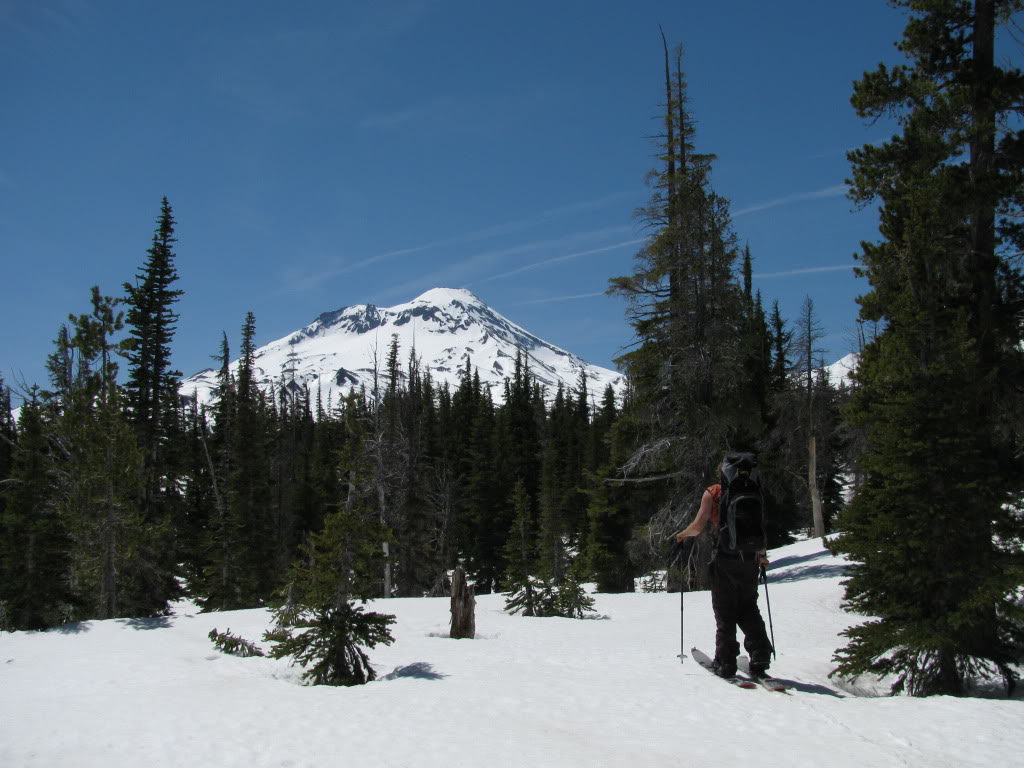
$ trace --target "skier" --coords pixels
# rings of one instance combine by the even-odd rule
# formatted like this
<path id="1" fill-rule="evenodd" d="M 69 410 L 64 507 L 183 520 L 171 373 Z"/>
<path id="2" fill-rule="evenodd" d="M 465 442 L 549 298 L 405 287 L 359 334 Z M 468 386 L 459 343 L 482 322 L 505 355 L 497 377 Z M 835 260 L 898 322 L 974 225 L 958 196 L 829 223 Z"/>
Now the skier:
<path id="1" fill-rule="evenodd" d="M 687 539 L 698 535 L 711 523 L 716 545 L 709 569 L 712 603 L 716 624 L 715 654 L 713 671 L 723 678 L 733 678 L 736 674 L 739 645 L 736 638 L 737 625 L 743 632 L 745 648 L 750 658 L 750 673 L 757 677 L 764 677 L 769 666 L 773 649 L 757 604 L 760 569 L 768 566 L 763 529 L 762 505 L 759 487 L 749 478 L 757 463 L 752 454 L 728 454 L 721 466 L 722 482 L 711 485 L 703 492 L 697 516 L 687 527 L 675 534 L 675 540 L 681 544 Z M 737 518 L 734 512 L 736 505 L 727 500 L 726 507 L 732 506 L 728 522 L 720 513 L 724 485 L 727 493 L 735 499 L 741 494 L 732 490 L 732 483 L 754 484 L 757 499 L 750 505 L 755 508 L 757 535 L 753 538 L 755 545 L 737 543 Z M 740 516 L 746 515 L 748 511 L 740 509 Z M 750 493 L 743 496 L 750 501 Z"/>

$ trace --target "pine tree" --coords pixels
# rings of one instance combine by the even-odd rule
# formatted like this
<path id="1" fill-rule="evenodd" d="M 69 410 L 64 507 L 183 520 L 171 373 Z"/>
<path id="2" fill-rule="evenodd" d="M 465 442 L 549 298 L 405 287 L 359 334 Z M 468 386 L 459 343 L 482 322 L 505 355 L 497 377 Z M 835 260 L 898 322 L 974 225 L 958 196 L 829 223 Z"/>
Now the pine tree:
<path id="1" fill-rule="evenodd" d="M 302 556 L 292 568 L 283 603 L 274 610 L 275 628 L 264 637 L 273 644 L 269 655 L 275 658 L 290 657 L 307 668 L 303 677 L 313 684 L 338 685 L 355 685 L 373 681 L 376 676 L 364 649 L 393 642 L 389 627 L 395 622 L 393 616 L 363 610 L 367 600 L 380 594 L 382 557 L 380 543 L 385 537 L 379 518 L 372 461 L 365 427 L 369 421 L 365 404 L 353 393 L 347 400 L 343 411 L 345 439 L 338 466 L 342 481 L 341 501 L 327 514 L 323 530 L 310 535 Z"/>
<path id="2" fill-rule="evenodd" d="M 221 363 L 212 411 L 214 418 L 211 434 L 201 436 L 210 471 L 214 502 L 206 545 L 206 557 L 200 602 L 205 610 L 229 610 L 260 605 L 270 598 L 283 577 L 280 559 L 276 557 L 280 536 L 276 527 L 271 446 L 278 427 L 277 418 L 255 381 L 255 317 L 249 312 L 242 328 L 241 354 L 236 376 L 231 376 L 228 339 L 223 339 L 218 359 Z"/>
<path id="3" fill-rule="evenodd" d="M 206 558 L 205 554 L 206 538 L 212 522 L 216 517 L 219 490 L 217 486 L 209 446 L 210 429 L 206 409 L 200 408 L 197 393 L 192 393 L 185 411 L 183 472 L 186 480 L 181 502 L 181 518 L 176 528 L 181 562 L 186 583 L 197 597 L 201 595 L 201 585 Z"/>
<path id="4" fill-rule="evenodd" d="M 769 388 L 772 393 L 779 393 L 787 391 L 789 387 L 788 379 L 792 364 L 789 357 L 793 333 L 786 328 L 785 321 L 782 316 L 777 299 L 773 304 L 770 326 L 771 361 L 770 368 Z"/>
<path id="5" fill-rule="evenodd" d="M 203 418 L 197 426 L 199 443 L 209 476 L 213 502 L 203 543 L 203 562 L 199 601 L 204 610 L 226 610 L 248 606 L 253 587 L 247 583 L 243 561 L 243 538 L 242 522 L 237 516 L 237 507 L 231 503 L 235 463 L 233 447 L 235 443 L 236 403 L 238 396 L 237 383 L 230 370 L 230 348 L 226 333 L 222 337 L 219 355 L 215 357 L 220 363 L 211 409 L 212 423 Z"/>
<path id="6" fill-rule="evenodd" d="M 611 474 L 613 467 L 609 464 L 588 475 L 588 533 L 585 552 L 589 560 L 589 571 L 595 581 L 598 592 L 634 592 L 634 566 L 629 558 L 628 545 L 632 531 L 632 515 L 622 496 L 629 492 L 622 487 L 604 482 L 604 478 Z"/>
<path id="7" fill-rule="evenodd" d="M 0 484 L 10 476 L 13 459 L 13 454 L 17 438 L 17 430 L 12 408 L 10 388 L 6 384 L 0 375 Z M 4 504 L 2 496 L 0 496 L 0 514 L 3 514 Z"/>
<path id="8" fill-rule="evenodd" d="M 129 362 L 125 390 L 131 422 L 135 428 L 143 462 L 139 510 L 147 526 L 165 533 L 163 541 L 155 542 L 148 559 L 159 559 L 157 570 L 148 569 L 133 576 L 149 593 L 137 607 L 143 613 L 161 612 L 168 601 L 180 594 L 174 572 L 178 561 L 173 530 L 181 513 L 178 492 L 182 441 L 178 387 L 180 373 L 171 368 L 171 347 L 178 317 L 173 307 L 183 292 L 172 287 L 178 278 L 174 263 L 175 223 L 171 206 L 165 196 L 146 261 L 133 283 L 124 283 L 126 311 L 125 320 L 130 340 L 123 351 Z"/>
<path id="9" fill-rule="evenodd" d="M 869 673 L 893 675 L 893 689 L 919 694 L 963 694 L 972 679 L 1000 672 L 1012 684 L 1011 667 L 1024 649 L 1024 610 L 1016 597 L 1024 580 L 1021 522 L 1015 511 L 1024 493 L 1019 436 L 1012 431 L 1021 409 L 1019 389 L 1022 368 L 1019 314 L 1022 278 L 1011 262 L 1021 250 L 1019 179 L 1024 168 L 1023 135 L 1006 116 L 1015 113 L 1024 95 L 1024 73 L 994 66 L 995 30 L 1020 4 L 1001 0 L 901 1 L 911 14 L 900 45 L 909 62 L 892 69 L 882 66 L 856 83 L 852 103 L 862 117 L 897 113 L 903 132 L 885 144 L 852 151 L 854 198 L 862 202 L 881 199 L 881 243 L 865 243 L 860 258 L 872 289 L 861 301 L 863 320 L 882 324 L 879 335 L 864 347 L 848 417 L 867 433 L 867 449 L 859 468 L 864 480 L 841 518 L 842 534 L 835 547 L 855 561 L 846 588 L 846 607 L 875 618 L 847 630 L 848 645 L 837 652 L 840 675 Z"/>
<path id="10" fill-rule="evenodd" d="M 628 317 L 638 339 L 637 347 L 617 360 L 629 376 L 633 390 L 629 408 L 624 410 L 621 434 L 637 441 L 620 473 L 620 481 L 649 484 L 648 493 L 659 492 L 657 511 L 647 528 L 648 535 L 635 540 L 648 559 L 662 555 L 647 543 L 661 540 L 683 523 L 711 478 L 721 451 L 744 438 L 750 409 L 743 385 L 744 335 L 736 331 L 744 326 L 744 295 L 733 271 L 739 250 L 731 225 L 728 202 L 712 190 L 710 179 L 713 156 L 696 152 L 694 122 L 688 103 L 681 48 L 672 67 L 666 42 L 664 46 L 665 128 L 660 145 L 662 165 L 651 174 L 654 187 L 649 205 L 638 213 L 654 233 L 637 255 L 635 273 L 611 280 L 611 291 L 628 299 Z M 639 525 L 652 519 L 649 511 Z"/>
<path id="11" fill-rule="evenodd" d="M 142 471 L 141 456 L 131 426 L 124 417 L 125 398 L 118 384 L 115 357 L 121 345 L 113 337 L 123 328 L 121 314 L 115 311 L 118 300 L 103 296 L 95 286 L 92 290 L 92 313 L 69 317 L 71 327 L 61 327 L 48 366 L 54 390 L 46 395 L 54 415 L 49 433 L 53 502 L 71 539 L 69 581 L 82 606 L 82 618 L 100 618 L 155 615 L 165 611 L 168 602 L 159 600 L 152 587 L 170 578 L 160 546 L 170 534 L 162 522 L 145 520 L 138 509 Z"/>
<path id="12" fill-rule="evenodd" d="M 794 385 L 794 364 L 791 357 L 794 335 L 787 325 L 776 299 L 767 326 L 767 345 L 769 349 L 769 363 L 766 422 L 766 432 L 759 444 L 759 466 L 766 507 L 765 519 L 768 547 L 775 547 L 792 542 L 791 532 L 800 528 L 807 529 L 810 509 L 805 503 L 809 498 L 806 484 L 801 482 L 794 469 L 805 464 L 807 453 L 806 435 L 800 428 L 799 416 L 802 412 L 798 393 Z"/>
<path id="13" fill-rule="evenodd" d="M 538 615 L 538 594 L 532 575 L 536 560 L 536 535 L 532 518 L 529 498 L 523 481 L 520 479 L 516 482 L 511 503 L 514 513 L 513 521 L 506 540 L 504 553 L 506 565 L 504 588 L 507 593 L 505 604 L 505 610 L 511 613 L 518 613 L 530 617 Z"/>
<path id="14" fill-rule="evenodd" d="M 229 520 L 241 537 L 242 553 L 240 589 L 242 604 L 237 607 L 257 605 L 269 598 L 278 585 L 275 581 L 274 558 L 275 533 L 271 508 L 272 492 L 270 481 L 272 476 L 270 451 L 271 417 L 265 398 L 255 379 L 255 317 L 249 312 L 243 325 L 231 443 L 229 447 L 232 456 L 227 498 Z"/>
<path id="15" fill-rule="evenodd" d="M 555 615 L 566 618 L 581 619 L 585 618 L 593 612 L 594 600 L 587 592 L 585 586 L 587 568 L 585 555 L 579 554 L 572 558 L 562 583 L 559 587 L 555 604 Z"/>
<path id="16" fill-rule="evenodd" d="M 53 502 L 53 489 L 50 475 L 51 461 L 44 410 L 36 388 L 32 388 L 21 407 L 11 464 L 0 494 L 3 510 L 0 514 L 0 630 L 37 630 L 56 626 L 71 618 L 75 599 L 68 586 L 68 555 L 70 547 L 67 531 Z"/>
<path id="17" fill-rule="evenodd" d="M 302 677 L 314 685 L 358 685 L 377 678 L 364 649 L 393 642 L 389 627 L 394 623 L 394 616 L 364 610 L 363 605 L 371 596 L 365 586 L 373 581 L 368 575 L 379 567 L 379 532 L 372 506 L 350 505 L 351 497 L 341 509 L 328 515 L 323 531 L 311 535 L 302 559 L 293 567 L 286 601 L 274 610 L 275 627 L 264 637 L 273 643 L 269 655 L 274 658 L 288 657 L 307 668 Z"/>

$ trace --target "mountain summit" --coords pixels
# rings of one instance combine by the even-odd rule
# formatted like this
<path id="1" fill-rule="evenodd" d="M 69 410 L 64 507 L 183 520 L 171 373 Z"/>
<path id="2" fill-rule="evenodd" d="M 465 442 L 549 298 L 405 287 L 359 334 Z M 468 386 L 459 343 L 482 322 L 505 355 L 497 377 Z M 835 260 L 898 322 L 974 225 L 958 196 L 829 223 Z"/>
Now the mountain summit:
<path id="1" fill-rule="evenodd" d="M 553 395 L 560 381 L 567 390 L 577 387 L 581 370 L 586 372 L 589 392 L 598 399 L 609 383 L 619 392 L 624 385 L 623 375 L 590 363 L 541 339 L 501 315 L 468 290 L 435 287 L 407 303 L 384 308 L 369 304 L 354 305 L 322 314 L 308 326 L 255 350 L 255 370 L 257 382 L 263 389 L 286 387 L 296 392 L 307 386 L 315 397 L 318 390 L 324 403 L 330 398 L 335 404 L 353 388 L 373 389 L 375 367 L 382 377 L 393 335 L 397 335 L 403 370 L 413 350 L 438 387 L 447 382 L 454 391 L 457 386 L 468 361 L 497 402 L 503 399 L 503 381 L 512 375 L 518 349 L 528 356 L 531 375 Z M 208 369 L 183 380 L 180 392 L 190 397 L 196 391 L 201 402 L 209 401 L 216 382 L 216 371 Z M 238 361 L 233 362 L 232 371 L 237 371 Z"/>

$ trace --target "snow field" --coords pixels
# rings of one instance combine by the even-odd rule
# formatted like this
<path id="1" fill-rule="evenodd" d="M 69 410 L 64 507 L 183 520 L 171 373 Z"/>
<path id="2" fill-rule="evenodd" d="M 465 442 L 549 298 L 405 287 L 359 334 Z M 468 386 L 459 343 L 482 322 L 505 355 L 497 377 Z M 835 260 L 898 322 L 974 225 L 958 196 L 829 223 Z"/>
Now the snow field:
<path id="1" fill-rule="evenodd" d="M 477 640 L 449 640 L 447 598 L 379 600 L 372 608 L 397 615 L 394 644 L 369 653 L 380 680 L 355 689 L 301 686 L 301 671 L 282 660 L 232 657 L 216 652 L 206 635 L 213 627 L 259 641 L 270 620 L 263 609 L 202 615 L 186 602 L 168 620 L 89 622 L 46 633 L 0 633 L 0 766 L 315 766 L 609 766 L 807 766 L 1024 766 L 1019 749 L 1022 700 L 855 696 L 827 677 L 840 632 L 856 618 L 840 612 L 842 564 L 812 540 L 775 551 L 769 586 L 779 657 L 771 671 L 794 685 L 792 695 L 738 689 L 716 679 L 687 658 L 680 662 L 679 594 L 596 595 L 596 620 L 522 618 L 504 614 L 501 594 L 477 598 Z M 685 595 L 685 643 L 712 651 L 714 626 L 708 593 Z M 886 686 L 860 680 L 858 692 L 884 691 Z"/>

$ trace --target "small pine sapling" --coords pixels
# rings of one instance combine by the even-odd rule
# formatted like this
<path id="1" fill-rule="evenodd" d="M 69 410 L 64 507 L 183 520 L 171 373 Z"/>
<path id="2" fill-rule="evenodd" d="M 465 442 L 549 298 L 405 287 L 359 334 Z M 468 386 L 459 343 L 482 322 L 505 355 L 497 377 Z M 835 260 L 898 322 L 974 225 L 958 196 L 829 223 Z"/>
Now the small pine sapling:
<path id="1" fill-rule="evenodd" d="M 555 615 L 569 618 L 582 619 L 593 612 L 594 598 L 587 593 L 584 584 L 586 576 L 586 566 L 585 557 L 577 556 L 569 567 L 565 578 L 557 591 L 555 602 Z"/>
<path id="2" fill-rule="evenodd" d="M 376 676 L 364 649 L 393 643 L 389 628 L 395 621 L 394 616 L 365 611 L 355 600 L 364 604 L 379 584 L 375 577 L 380 573 L 381 556 L 379 542 L 385 539 L 371 507 L 358 492 L 355 483 L 350 483 L 348 498 L 343 508 L 327 516 L 323 531 L 311 535 L 303 550 L 303 557 L 293 565 L 287 600 L 274 610 L 275 627 L 263 637 L 272 644 L 269 655 L 274 658 L 290 657 L 294 663 L 307 667 L 302 678 L 314 685 L 360 685 L 374 680 Z"/>
<path id="3" fill-rule="evenodd" d="M 532 532 L 530 506 L 524 483 L 521 479 L 516 482 L 512 500 L 514 512 L 514 520 L 506 542 L 504 554 L 507 565 L 505 584 L 507 595 L 505 603 L 505 611 L 512 614 L 520 613 L 524 616 L 538 616 L 538 597 L 535 584 L 530 574 L 535 561 L 535 547 Z"/>

